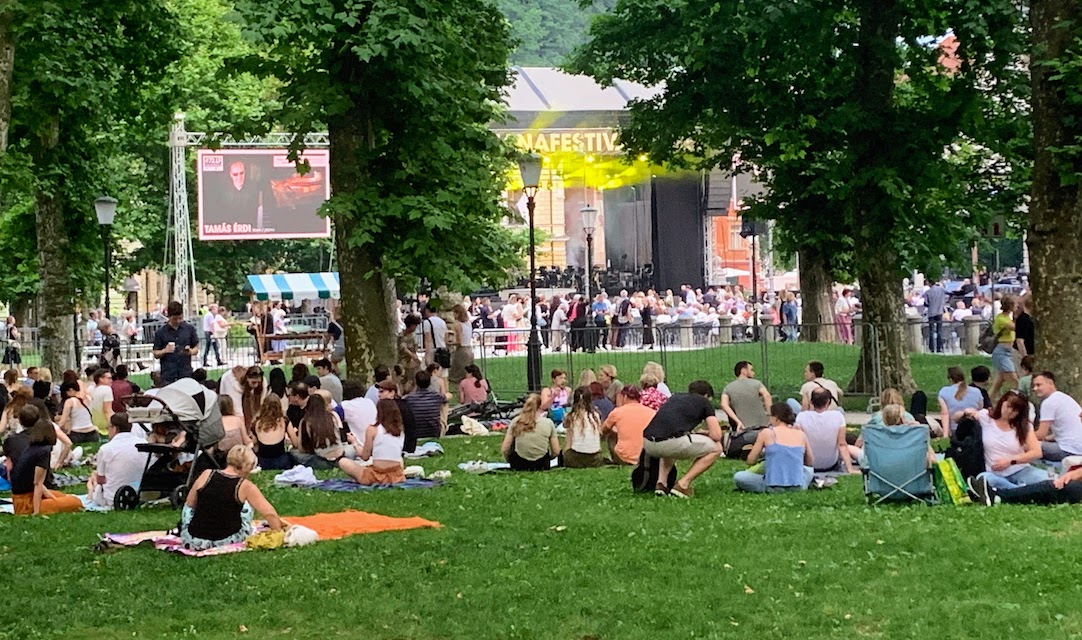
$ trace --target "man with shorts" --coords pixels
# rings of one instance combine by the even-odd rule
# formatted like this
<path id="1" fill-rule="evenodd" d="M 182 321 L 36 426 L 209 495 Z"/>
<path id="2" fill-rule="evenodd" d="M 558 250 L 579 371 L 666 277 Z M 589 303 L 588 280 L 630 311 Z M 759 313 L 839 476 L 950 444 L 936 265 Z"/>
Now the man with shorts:
<path id="1" fill-rule="evenodd" d="M 699 380 L 691 383 L 686 394 L 674 394 L 658 411 L 644 431 L 643 449 L 646 454 L 660 459 L 658 479 L 654 494 L 661 496 L 668 494 L 682 498 L 690 498 L 693 494 L 691 484 L 694 479 L 710 468 L 722 453 L 722 431 L 711 401 L 715 392 L 708 382 Z M 664 482 L 677 460 L 694 460 L 693 464 L 670 490 Z M 693 433 L 694 429 L 705 422 L 708 433 Z"/>

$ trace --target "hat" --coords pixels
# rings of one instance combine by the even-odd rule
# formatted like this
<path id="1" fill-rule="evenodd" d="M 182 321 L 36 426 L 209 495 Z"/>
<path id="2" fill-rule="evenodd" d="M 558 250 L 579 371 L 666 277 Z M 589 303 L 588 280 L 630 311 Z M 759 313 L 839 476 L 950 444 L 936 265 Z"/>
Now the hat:
<path id="1" fill-rule="evenodd" d="M 381 390 L 392 391 L 398 391 L 398 384 L 389 378 L 388 378 L 376 384 L 376 387 Z"/>

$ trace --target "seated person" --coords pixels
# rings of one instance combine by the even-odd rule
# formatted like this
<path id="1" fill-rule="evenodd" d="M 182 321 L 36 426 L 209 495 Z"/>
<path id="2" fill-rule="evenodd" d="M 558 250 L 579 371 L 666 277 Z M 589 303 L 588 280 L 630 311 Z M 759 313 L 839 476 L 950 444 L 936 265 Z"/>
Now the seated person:
<path id="1" fill-rule="evenodd" d="M 588 386 L 581 386 L 574 391 L 571 407 L 562 422 L 566 430 L 562 465 L 570 468 L 582 468 L 599 467 L 604 465 L 600 441 L 601 419 L 593 404 L 592 392 Z M 600 385 L 596 382 L 591 385 Z"/>
<path id="2" fill-rule="evenodd" d="M 237 414 L 231 397 L 227 395 L 218 395 L 219 408 L 222 416 L 222 423 L 225 434 L 223 438 L 215 445 L 220 455 L 223 455 L 237 445 L 252 447 L 252 441 L 243 416 Z"/>
<path id="3" fill-rule="evenodd" d="M 883 409 L 888 406 L 892 405 L 903 406 L 903 398 L 900 392 L 893 388 L 885 388 L 880 395 L 880 410 L 873 412 L 865 426 L 882 426 L 885 424 L 883 418 Z M 903 409 L 902 418 L 904 424 L 920 424 L 913 414 Z"/>
<path id="4" fill-rule="evenodd" d="M 1028 464 L 1041 458 L 1041 446 L 1029 420 L 1029 404 L 1024 395 L 1010 389 L 1001 397 L 992 410 L 967 410 L 965 415 L 975 417 L 981 426 L 986 471 L 977 476 L 976 483 L 982 483 L 994 489 L 1011 489 L 1049 480 L 1047 471 Z"/>
<path id="5" fill-rule="evenodd" d="M 59 513 L 78 512 L 84 509 L 82 502 L 78 497 L 50 490 L 46 486 L 46 479 L 50 469 L 52 449 L 56 442 L 56 432 L 52 423 L 34 406 L 28 405 L 19 410 L 18 421 L 26 433 L 26 447 L 16 459 L 8 461 L 13 506 L 15 515 L 47 515 Z"/>
<path id="6" fill-rule="evenodd" d="M 721 407 L 729 419 L 730 426 L 737 434 L 747 429 L 767 426 L 769 420 L 767 413 L 772 402 L 770 393 L 762 383 L 755 378 L 753 365 L 747 361 L 739 361 L 734 367 L 735 379 L 724 387 L 721 399 Z"/>
<path id="7" fill-rule="evenodd" d="M 432 375 L 426 370 L 421 370 L 414 375 L 415 389 L 405 399 L 413 413 L 417 438 L 439 438 L 443 433 L 444 427 L 441 417 L 442 410 L 447 401 L 446 395 L 442 394 L 433 382 Z"/>
<path id="8" fill-rule="evenodd" d="M 998 489 L 992 486 L 983 475 L 974 482 L 972 489 L 977 498 L 976 502 L 988 506 L 1000 503 L 1045 505 L 1060 504 L 1077 504 L 1082 502 L 1082 467 L 1078 467 L 1054 479 L 1017 487 L 1012 489 Z"/>
<path id="9" fill-rule="evenodd" d="M 291 454 L 296 464 L 308 466 L 315 470 L 326 470 L 336 468 L 344 453 L 339 425 L 336 421 L 336 415 L 329 411 L 326 401 L 320 394 L 313 394 L 309 396 L 299 428 L 288 427 L 288 434 L 293 448 Z"/>
<path id="10" fill-rule="evenodd" d="M 286 438 L 286 421 L 281 400 L 276 394 L 270 393 L 263 400 L 253 422 L 254 439 L 258 465 L 263 469 L 272 470 L 283 470 L 293 468 L 293 459 L 285 448 Z"/>
<path id="11" fill-rule="evenodd" d="M 660 459 L 658 479 L 666 479 L 676 460 L 694 460 L 693 464 L 670 489 L 659 481 L 655 488 L 655 495 L 662 496 L 668 494 L 683 498 L 690 498 L 693 494 L 691 483 L 714 464 L 722 452 L 722 431 L 711 401 L 715 392 L 708 382 L 699 380 L 691 383 L 687 393 L 674 394 L 663 404 L 644 431 L 643 451 L 648 455 Z M 703 422 L 709 431 L 705 434 L 692 432 Z"/>
<path id="12" fill-rule="evenodd" d="M 242 542 L 253 532 L 251 522 L 254 510 L 264 516 L 272 530 L 282 530 L 285 525 L 273 507 L 262 494 L 258 487 L 247 478 L 256 464 L 256 455 L 247 447 L 237 444 L 227 454 L 227 466 L 221 470 L 205 470 L 193 484 L 182 512 L 180 527 L 180 537 L 186 549 L 204 550 Z"/>
<path id="13" fill-rule="evenodd" d="M 1036 436 L 1041 443 L 1043 459 L 1055 462 L 1061 461 L 1067 456 L 1082 455 L 1082 408 L 1072 397 L 1063 392 L 1057 390 L 1054 376 L 1049 370 L 1033 375 L 1032 384 L 1033 393 L 1040 399 L 1040 419 Z"/>
<path id="14" fill-rule="evenodd" d="M 970 374 L 970 387 L 974 388 L 982 395 L 983 409 L 992 409 L 993 405 L 987 389 L 988 384 L 991 377 L 991 372 L 987 366 L 981 365 L 972 368 Z"/>
<path id="15" fill-rule="evenodd" d="M 825 389 L 832 394 L 832 402 L 830 409 L 841 410 L 840 403 L 842 396 L 842 391 L 836 382 L 824 377 L 825 369 L 823 363 L 816 361 L 809 361 L 804 370 L 804 384 L 800 387 L 801 400 L 799 406 L 801 410 L 808 410 L 811 406 L 811 393 L 817 389 Z M 799 412 L 794 409 L 794 414 Z"/>
<path id="16" fill-rule="evenodd" d="M 608 398 L 600 382 L 592 382 L 588 387 L 590 391 L 593 406 L 597 412 L 601 421 L 604 421 L 615 407 L 615 403 Z"/>
<path id="17" fill-rule="evenodd" d="M 92 420 L 90 410 L 83 399 L 80 384 L 74 381 L 61 383 L 60 394 L 62 405 L 61 415 L 57 422 L 68 435 L 73 444 L 95 443 L 100 441 L 100 436 Z"/>
<path id="18" fill-rule="evenodd" d="M 501 453 L 514 471 L 543 471 L 551 468 L 551 460 L 560 455 L 560 446 L 553 421 L 541 412 L 541 397 L 537 394 L 529 394 L 519 415 L 514 418 L 508 428 L 501 444 Z"/>
<path id="19" fill-rule="evenodd" d="M 358 444 L 356 439 L 351 432 L 347 437 L 350 442 L 357 450 L 358 457 L 365 461 L 371 461 L 371 465 L 362 465 L 352 460 L 346 459 L 341 460 L 339 465 L 342 470 L 360 484 L 371 485 L 399 484 L 405 481 L 403 462 L 404 428 L 401 414 L 394 399 L 382 399 L 377 404 L 376 424 L 367 427 L 363 445 Z"/>
<path id="20" fill-rule="evenodd" d="M 127 413 L 122 412 L 111 415 L 108 431 L 108 442 L 98 450 L 96 469 L 87 482 L 87 493 L 98 506 L 112 507 L 115 495 L 119 488 L 126 485 L 138 490 L 147 460 L 147 454 L 137 450 L 136 445 L 146 440 L 131 432 L 132 427 Z"/>
<path id="21" fill-rule="evenodd" d="M 617 397 L 617 406 L 602 425 L 602 431 L 609 449 L 611 463 L 618 465 L 636 465 L 642 453 L 643 443 L 643 432 L 657 412 L 639 403 L 640 391 L 635 385 L 623 386 Z"/>
<path id="22" fill-rule="evenodd" d="M 949 385 L 942 388 L 937 395 L 941 414 L 940 423 L 942 433 L 933 433 L 933 436 L 951 437 L 957 427 L 958 420 L 963 414 L 966 409 L 981 410 L 985 404 L 979 389 L 967 385 L 963 370 L 959 367 L 953 366 L 947 369 Z"/>
<path id="23" fill-rule="evenodd" d="M 738 490 L 757 493 L 791 490 L 806 490 L 813 477 L 811 445 L 805 433 L 794 427 L 796 416 L 787 402 L 779 402 L 772 405 L 770 415 L 771 428 L 761 430 L 747 460 L 749 465 L 756 465 L 761 455 L 764 460 L 763 473 L 750 470 L 740 471 L 733 475 Z"/>
<path id="24" fill-rule="evenodd" d="M 669 398 L 659 389 L 659 380 L 655 375 L 644 373 L 640 378 L 639 383 L 640 391 L 640 400 L 641 404 L 654 410 L 658 411 Z"/>
<path id="25" fill-rule="evenodd" d="M 854 473 L 849 446 L 846 440 L 846 420 L 840 412 L 829 409 L 832 399 L 831 393 L 824 389 L 815 389 L 811 395 L 812 410 L 800 412 L 796 417 L 795 426 L 806 434 L 813 460 L 811 465 L 815 471 L 838 471 L 843 470 L 847 473 Z"/>

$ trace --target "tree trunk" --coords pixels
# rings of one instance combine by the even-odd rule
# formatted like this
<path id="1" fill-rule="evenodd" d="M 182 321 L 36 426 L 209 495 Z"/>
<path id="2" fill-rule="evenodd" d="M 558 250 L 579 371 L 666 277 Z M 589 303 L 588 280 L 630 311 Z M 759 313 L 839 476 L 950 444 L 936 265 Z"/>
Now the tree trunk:
<path id="1" fill-rule="evenodd" d="M 68 267 L 68 234 L 64 221 L 63 194 L 66 180 L 62 174 L 57 174 L 52 180 L 44 179 L 37 186 L 35 214 L 35 221 L 39 259 L 40 296 L 42 303 L 42 316 L 39 323 L 39 333 L 42 351 L 42 364 L 56 372 L 71 368 L 76 370 L 80 368 L 73 356 L 74 342 L 72 313 L 74 293 Z M 44 132 L 36 149 L 32 150 L 34 165 L 48 172 L 48 168 L 61 165 L 57 148 L 59 141 L 59 118 L 54 116 L 48 130 Z"/>
<path id="2" fill-rule="evenodd" d="M 1033 35 L 1032 92 L 1032 117 L 1035 151 L 1029 212 L 1028 246 L 1030 255 L 1033 314 L 1036 327 L 1036 351 L 1039 369 L 1054 371 L 1059 389 L 1077 397 L 1082 393 L 1082 342 L 1077 339 L 1077 319 L 1082 308 L 1082 208 L 1079 185 L 1075 182 L 1064 185 L 1060 172 L 1065 170 L 1077 175 L 1082 169 L 1082 160 L 1077 153 L 1071 158 L 1054 157 L 1051 149 L 1072 145 L 1082 133 L 1082 110 L 1066 102 L 1067 91 L 1076 92 L 1078 87 L 1067 87 L 1053 78 L 1056 71 L 1041 63 L 1064 56 L 1082 25 L 1082 6 L 1073 0 L 1031 0 L 1030 15 Z"/>
<path id="3" fill-rule="evenodd" d="M 13 17 L 11 11 L 12 0 L 0 0 L 0 153 L 6 151 L 11 118 L 12 83 L 15 48 L 14 37 L 12 29 L 12 21 Z"/>
<path id="4" fill-rule="evenodd" d="M 834 324 L 833 304 L 831 292 L 833 279 L 829 272 L 826 255 L 814 246 L 802 246 L 798 249 L 802 321 L 800 339 L 809 342 L 833 342 L 837 338 Z"/>
<path id="5" fill-rule="evenodd" d="M 903 393 L 911 393 L 917 389 L 912 378 L 908 353 L 905 349 L 907 326 L 902 309 L 903 293 L 901 279 L 895 269 L 899 257 L 884 247 L 866 243 L 856 248 L 858 263 L 867 266 L 859 275 L 862 311 L 862 337 L 860 357 L 857 369 L 847 388 L 850 393 L 878 394 L 882 388 L 892 387 Z"/>
<path id="6" fill-rule="evenodd" d="M 350 113 L 329 123 L 330 153 L 335 160 L 330 167 L 331 188 L 333 193 L 332 208 L 341 292 L 341 307 L 340 322 L 344 329 L 345 357 L 350 378 L 371 385 L 374 368 L 380 364 L 391 366 L 396 362 L 396 348 L 397 320 L 394 316 L 394 300 L 393 291 L 381 269 L 380 250 L 368 244 L 357 247 L 355 243 L 360 232 L 358 222 L 366 212 L 349 209 L 348 198 L 361 187 L 364 181 L 364 164 L 370 142 L 366 129 L 367 120 L 361 113 Z"/>

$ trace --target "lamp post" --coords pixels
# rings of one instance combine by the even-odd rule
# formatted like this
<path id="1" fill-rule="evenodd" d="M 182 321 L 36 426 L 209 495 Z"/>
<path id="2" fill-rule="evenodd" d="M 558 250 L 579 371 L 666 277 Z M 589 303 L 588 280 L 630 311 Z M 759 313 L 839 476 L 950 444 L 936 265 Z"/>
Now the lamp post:
<path id="1" fill-rule="evenodd" d="M 592 206 L 586 205 L 579 211 L 582 216 L 583 228 L 586 235 L 587 244 L 586 255 L 586 274 L 585 293 L 587 305 L 591 304 L 591 297 L 593 245 L 593 237 L 596 227 L 596 219 L 598 210 Z"/>
<path id="2" fill-rule="evenodd" d="M 103 196 L 96 199 L 94 204 L 97 218 L 101 228 L 104 251 L 104 312 L 106 318 L 110 318 L 109 284 L 110 280 L 110 232 L 114 219 L 118 200 L 108 196 Z"/>
<path id="3" fill-rule="evenodd" d="M 541 344 L 536 315 L 537 305 L 536 282 L 536 255 L 534 221 L 536 204 L 535 199 L 539 186 L 543 161 L 540 155 L 532 151 L 520 156 L 519 167 L 527 200 L 529 230 L 528 234 L 530 271 L 530 299 L 529 303 L 530 331 L 527 347 L 527 383 L 530 393 L 540 392 L 541 387 Z"/>

